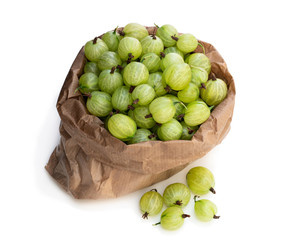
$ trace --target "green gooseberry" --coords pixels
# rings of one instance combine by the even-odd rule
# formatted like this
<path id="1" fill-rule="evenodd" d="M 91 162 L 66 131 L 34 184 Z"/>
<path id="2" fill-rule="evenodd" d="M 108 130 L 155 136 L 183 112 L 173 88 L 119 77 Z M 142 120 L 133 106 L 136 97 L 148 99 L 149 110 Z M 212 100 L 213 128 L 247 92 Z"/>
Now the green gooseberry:
<path id="1" fill-rule="evenodd" d="M 162 196 L 158 193 L 156 189 L 153 189 L 143 194 L 140 200 L 140 209 L 143 214 L 141 218 L 148 219 L 148 215 L 150 216 L 154 216 L 158 214 L 162 210 L 163 206 L 163 200 Z M 145 129 L 145 131 L 150 131 L 146 129 Z M 141 130 L 140 128 L 138 131 Z"/>
<path id="2" fill-rule="evenodd" d="M 204 167 L 199 166 L 191 169 L 189 171 L 186 176 L 187 185 L 193 193 L 199 196 L 207 194 L 210 190 L 214 195 L 216 193 L 214 189 L 215 184 L 215 180 L 213 175 L 211 171 L 208 169 Z"/>
<path id="3" fill-rule="evenodd" d="M 133 144 L 143 142 L 149 141 L 153 141 L 156 140 L 156 135 L 151 132 L 151 131 L 147 129 L 139 128 L 136 132 L 134 136 L 131 140 L 128 141 L 128 144 Z"/>
<path id="4" fill-rule="evenodd" d="M 202 68 L 196 67 L 192 67 L 191 66 L 192 76 L 191 82 L 195 84 L 198 88 L 204 87 L 204 84 L 207 82 L 208 78 L 208 74 L 206 70 Z"/>
<path id="5" fill-rule="evenodd" d="M 176 43 L 176 41 L 170 37 L 178 35 L 178 32 L 176 28 L 171 25 L 167 24 L 166 24 L 160 27 L 156 26 L 157 28 L 156 36 L 157 36 L 162 40 L 165 47 L 173 47 Z"/>
<path id="6" fill-rule="evenodd" d="M 163 196 L 164 203 L 169 207 L 176 205 L 183 207 L 184 207 L 189 203 L 191 196 L 190 190 L 189 189 L 185 184 L 181 183 L 174 183 L 167 186 L 164 191 Z"/>
<path id="7" fill-rule="evenodd" d="M 108 47 L 104 41 L 97 37 L 92 40 L 87 42 L 84 47 L 84 49 L 85 55 L 88 60 L 92 62 L 97 62 L 101 54 L 105 52 L 106 51 L 108 51 Z"/>
<path id="8" fill-rule="evenodd" d="M 181 102 L 182 101 L 184 103 L 189 103 L 195 101 L 199 96 L 199 88 L 194 84 L 190 82 L 187 87 L 180 91 L 179 91 L 177 95 Z"/>
<path id="9" fill-rule="evenodd" d="M 163 81 L 172 89 L 178 91 L 184 89 L 188 85 L 191 80 L 192 75 L 190 66 L 188 64 L 184 63 L 180 64 L 173 64 L 166 68 L 164 72 L 163 73 Z"/>
<path id="10" fill-rule="evenodd" d="M 218 219 L 221 217 L 216 215 L 217 211 L 217 208 L 215 204 L 211 201 L 207 199 L 196 200 L 196 195 L 194 198 L 195 203 L 194 208 L 196 217 L 201 221 L 206 222 L 208 222 L 212 220 L 213 219 Z"/>
<path id="11" fill-rule="evenodd" d="M 193 68 L 196 67 L 202 68 L 206 70 L 208 74 L 211 72 L 211 64 L 210 60 L 205 54 L 201 53 L 192 53 L 194 54 L 190 54 L 188 58 L 184 61 L 187 63 Z"/>
<path id="12" fill-rule="evenodd" d="M 126 84 L 132 86 L 137 86 L 141 84 L 147 83 L 149 76 L 149 72 L 147 68 L 143 63 L 137 62 L 131 62 L 124 68 L 123 75 L 123 79 Z"/>
<path id="13" fill-rule="evenodd" d="M 210 109 L 207 105 L 207 104 L 202 101 L 197 100 L 192 102 L 187 105 L 187 109 L 185 110 L 184 121 L 187 125 L 192 126 L 196 126 L 201 124 L 207 120 L 209 118 L 210 114 Z"/>
<path id="14" fill-rule="evenodd" d="M 147 36 L 148 36 L 148 32 L 146 28 L 143 26 L 137 23 L 130 23 L 126 25 L 120 33 L 124 38 L 128 37 L 132 37 L 138 39 L 140 41 Z"/>
<path id="15" fill-rule="evenodd" d="M 170 54 L 161 53 L 162 58 L 160 64 L 161 70 L 163 71 L 168 67 L 173 64 L 180 64 L 184 63 L 184 60 L 179 54 L 175 53 L 168 53 Z"/>
<path id="16" fill-rule="evenodd" d="M 161 124 L 165 123 L 169 121 L 174 117 L 176 110 L 176 109 L 173 102 L 170 98 L 164 97 L 159 97 L 157 98 L 156 98 L 151 102 L 149 106 L 149 110 L 151 113 L 153 118 L 156 122 Z"/>
<path id="17" fill-rule="evenodd" d="M 144 64 L 147 68 L 149 72 L 150 73 L 157 72 L 160 68 L 160 63 L 161 61 L 159 56 L 154 53 L 145 53 L 141 58 L 140 62 Z"/>
<path id="18" fill-rule="evenodd" d="M 187 125 L 184 121 L 181 122 L 182 128 L 182 134 L 180 139 L 183 140 L 191 140 L 193 136 L 199 127 L 199 126 L 192 127 Z"/>
<path id="19" fill-rule="evenodd" d="M 98 68 L 102 71 L 103 70 L 110 69 L 115 66 L 121 65 L 122 63 L 122 62 L 119 56 L 116 52 L 109 51 L 105 51 L 107 52 L 102 53 L 98 59 L 97 66 L 98 64 Z"/>
<path id="20" fill-rule="evenodd" d="M 198 44 L 198 42 L 196 38 L 191 34 L 190 34 L 186 33 L 188 34 L 183 34 L 178 37 L 172 36 L 173 39 L 177 41 L 176 45 L 178 49 L 179 49 L 184 53 L 188 53 L 193 51 L 197 48 Z"/>
<path id="21" fill-rule="evenodd" d="M 136 104 L 143 105 L 147 105 L 155 98 L 156 94 L 154 90 L 150 85 L 146 84 L 141 84 L 137 86 L 136 86 L 132 93 L 132 97 L 134 101 L 133 103 Z"/>
<path id="22" fill-rule="evenodd" d="M 108 46 L 109 50 L 114 52 L 117 51 L 120 39 L 119 40 L 119 36 L 117 32 L 116 33 L 117 29 L 116 27 L 113 31 L 109 31 L 105 33 L 102 37 L 102 39 L 106 44 Z"/>
<path id="23" fill-rule="evenodd" d="M 107 93 L 98 91 L 93 91 L 89 96 L 86 103 L 86 106 L 89 112 L 93 115 L 100 117 L 104 117 L 108 115 L 112 110 L 111 96 Z"/>
<path id="24" fill-rule="evenodd" d="M 157 97 L 165 95 L 167 92 L 164 87 L 163 85 L 162 76 L 162 72 L 157 72 L 149 74 L 149 76 L 147 84 L 149 84 L 155 91 Z"/>
<path id="25" fill-rule="evenodd" d="M 176 53 L 179 54 L 184 60 L 184 53 L 181 51 L 176 47 L 169 47 L 165 49 L 164 48 L 164 52 L 165 54 L 172 53 Z"/>
<path id="26" fill-rule="evenodd" d="M 184 115 L 186 107 L 184 104 L 184 103 L 181 102 L 179 98 L 171 94 L 167 94 L 164 96 L 169 98 L 173 101 L 174 107 L 175 105 L 176 111 L 174 117 L 174 118 L 178 120 L 184 117 Z"/>
<path id="27" fill-rule="evenodd" d="M 133 110 L 133 114 L 132 117 L 135 121 L 138 127 L 148 129 L 153 127 L 156 123 L 154 119 L 153 119 L 148 106 L 138 106 Z"/>
<path id="28" fill-rule="evenodd" d="M 123 141 L 127 141 L 133 138 L 136 132 L 137 128 L 136 124 L 134 120 L 128 116 L 120 113 L 119 113 L 111 116 L 108 121 L 108 129 L 111 134 L 115 137 Z"/>
<path id="29" fill-rule="evenodd" d="M 82 74 L 79 79 L 79 86 L 75 91 L 79 90 L 82 94 L 88 94 L 94 91 L 98 91 L 99 89 L 99 84 L 98 86 L 99 78 L 96 74 L 89 72 L 86 73 Z"/>
<path id="30" fill-rule="evenodd" d="M 216 79 L 214 75 L 213 78 L 205 83 L 204 86 L 201 90 L 201 98 L 210 106 L 215 106 L 219 104 L 226 98 L 227 94 L 227 86 L 225 82 L 221 79 L 217 78 Z"/>
<path id="31" fill-rule="evenodd" d="M 115 67 L 114 67 L 110 70 L 105 70 L 100 73 L 99 78 L 98 84 L 101 91 L 108 93 L 111 95 L 113 94 L 116 89 L 122 86 L 123 86 L 123 82 L 121 74 L 115 71 Z"/>
<path id="32" fill-rule="evenodd" d="M 163 123 L 157 130 L 157 134 L 160 140 L 161 139 L 162 141 L 179 140 L 182 134 L 182 126 L 180 123 L 180 122 L 173 118 L 167 122 Z"/>
<path id="33" fill-rule="evenodd" d="M 114 92 L 112 96 L 112 102 L 113 108 L 122 112 L 127 111 L 131 106 L 133 101 L 132 98 L 129 87 L 125 86 L 120 86 L 122 87 L 118 87 Z"/>
<path id="34" fill-rule="evenodd" d="M 96 74 L 98 77 L 101 72 L 98 67 L 97 64 L 98 63 L 92 62 L 86 62 L 85 66 L 84 67 L 84 73 L 90 73 L 88 72 Z"/>
<path id="35" fill-rule="evenodd" d="M 178 206 L 177 206 L 168 207 L 168 208 L 162 212 L 160 222 L 159 222 L 153 225 L 158 225 L 160 224 L 164 229 L 169 230 L 176 230 L 180 228 L 184 223 L 184 219 L 190 217 L 190 215 L 186 214 L 184 214 L 183 209 Z"/>
<path id="36" fill-rule="evenodd" d="M 140 57 L 142 52 L 142 48 L 141 44 L 138 39 L 131 37 L 125 37 L 121 40 L 120 40 L 118 48 L 118 53 L 120 57 L 123 61 L 128 61 L 126 60 L 132 61 L 130 60 L 135 60 Z"/>
<path id="37" fill-rule="evenodd" d="M 150 36 L 147 36 L 140 41 L 140 42 L 142 46 L 142 53 L 143 55 L 147 53 L 154 53 L 159 56 L 160 56 L 160 52 L 163 52 L 164 48 L 164 46 L 162 40 L 158 37 L 154 35 Z"/>

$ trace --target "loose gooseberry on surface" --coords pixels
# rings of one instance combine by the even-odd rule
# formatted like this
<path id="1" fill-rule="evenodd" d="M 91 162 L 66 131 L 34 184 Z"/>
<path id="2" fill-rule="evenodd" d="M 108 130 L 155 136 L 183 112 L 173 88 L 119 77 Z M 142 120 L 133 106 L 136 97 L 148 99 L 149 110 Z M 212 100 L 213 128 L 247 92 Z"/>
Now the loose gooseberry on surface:
<path id="1" fill-rule="evenodd" d="M 201 221 L 206 222 L 208 222 L 212 220 L 213 219 L 218 219 L 221 217 L 216 215 L 217 211 L 217 208 L 215 204 L 211 201 L 207 199 L 196 200 L 196 195 L 194 198 L 195 204 L 194 208 L 196 217 Z"/>
<path id="2" fill-rule="evenodd" d="M 86 106 L 89 112 L 93 115 L 100 117 L 104 117 L 108 115 L 112 110 L 111 97 L 108 93 L 97 91 L 93 91 L 88 97 L 86 104 Z"/>
<path id="3" fill-rule="evenodd" d="M 149 141 L 153 141 L 156 140 L 156 135 L 151 132 L 150 130 L 142 128 L 138 128 L 140 129 L 137 129 L 136 133 L 132 139 L 128 141 L 128 144 L 133 144 L 143 142 Z"/>
<path id="4" fill-rule="evenodd" d="M 108 51 L 108 47 L 104 41 L 97 37 L 92 40 L 88 41 L 85 45 L 84 49 L 85 55 L 88 60 L 92 62 L 97 62 L 101 54 L 105 52 L 106 51 Z"/>
<path id="5" fill-rule="evenodd" d="M 196 126 L 201 124 L 207 120 L 209 118 L 210 114 L 210 109 L 207 105 L 207 104 L 202 101 L 198 100 L 192 102 L 187 105 L 187 109 L 185 111 L 184 121 L 187 125 L 192 126 Z"/>
<path id="6" fill-rule="evenodd" d="M 189 189 L 185 184 L 181 183 L 174 183 L 167 186 L 164 191 L 163 196 L 164 203 L 169 207 L 176 205 L 183 207 L 185 207 L 189 202 L 191 198 L 191 194 Z"/>
<path id="7" fill-rule="evenodd" d="M 203 88 L 201 90 L 201 98 L 210 106 L 215 106 L 219 104 L 226 98 L 227 94 L 227 86 L 225 82 L 221 79 L 217 78 L 214 76 L 213 75 L 213 79 L 210 80 L 205 83 Z"/>
<path id="8" fill-rule="evenodd" d="M 111 134 L 115 137 L 123 141 L 127 141 L 133 138 L 136 132 L 137 128 L 136 124 L 134 120 L 128 116 L 120 113 L 119 113 L 111 116 L 108 121 L 108 129 Z"/>
<path id="9" fill-rule="evenodd" d="M 143 194 L 140 200 L 140 209 L 143 214 L 141 218 L 148 219 L 148 216 L 154 216 L 158 214 L 162 210 L 163 204 L 163 200 L 162 196 L 158 193 L 156 189 L 153 189 Z M 150 130 L 144 129 L 144 131 L 148 132 Z M 141 130 L 143 129 L 140 129 L 137 131 Z"/>
<path id="10" fill-rule="evenodd" d="M 210 191 L 215 194 L 216 193 L 214 189 L 215 184 L 215 180 L 213 175 L 212 172 L 208 169 L 204 167 L 199 166 L 191 169 L 189 171 L 186 176 L 187 185 L 193 193 L 199 196 L 207 194 Z"/>
<path id="11" fill-rule="evenodd" d="M 75 90 L 79 90 L 82 94 L 92 93 L 90 92 L 95 91 L 99 90 L 99 88 L 98 84 L 99 78 L 96 74 L 89 72 L 81 75 L 79 79 L 79 87 Z"/>
<path id="12" fill-rule="evenodd" d="M 137 86 L 141 84 L 147 83 L 149 76 L 149 72 L 145 65 L 143 63 L 137 62 L 131 62 L 124 68 L 123 77 L 124 82 L 128 85 L 133 86 Z"/>
<path id="13" fill-rule="evenodd" d="M 156 225 L 160 224 L 164 229 L 169 230 L 176 230 L 180 228 L 184 223 L 184 219 L 188 217 L 190 217 L 190 215 L 186 214 L 184 214 L 183 209 L 178 206 L 171 206 L 173 207 L 168 207 L 167 209 L 163 211 L 161 215 L 161 219 L 159 223 L 153 224 Z"/>
<path id="14" fill-rule="evenodd" d="M 108 93 L 111 95 L 113 94 L 116 89 L 122 86 L 123 86 L 123 80 L 121 74 L 117 72 L 115 72 L 115 67 L 114 67 L 110 70 L 103 70 L 99 76 L 98 84 L 101 91 Z"/>
<path id="15" fill-rule="evenodd" d="M 182 134 L 182 127 L 180 123 L 180 122 L 173 118 L 167 122 L 163 123 L 157 130 L 157 134 L 159 138 L 160 139 L 164 141 L 177 140 L 179 140 Z"/>
<path id="16" fill-rule="evenodd" d="M 130 37 L 125 37 L 121 40 L 120 40 L 118 48 L 118 53 L 120 57 L 123 61 L 131 60 L 135 60 L 140 57 L 142 52 L 142 48 L 141 44 L 138 39 Z"/>
<path id="17" fill-rule="evenodd" d="M 171 25 L 167 24 L 166 24 L 162 26 L 157 28 L 156 36 L 157 36 L 162 40 L 165 47 L 173 47 L 176 43 L 176 41 L 170 37 L 173 36 L 177 36 L 178 34 L 178 32 L 176 28 Z"/>
<path id="18" fill-rule="evenodd" d="M 176 110 L 175 106 L 174 106 L 173 102 L 170 98 L 164 97 L 158 97 L 151 102 L 149 106 L 149 110 L 151 113 L 154 120 L 158 123 L 165 123 L 171 120 L 175 114 Z"/>

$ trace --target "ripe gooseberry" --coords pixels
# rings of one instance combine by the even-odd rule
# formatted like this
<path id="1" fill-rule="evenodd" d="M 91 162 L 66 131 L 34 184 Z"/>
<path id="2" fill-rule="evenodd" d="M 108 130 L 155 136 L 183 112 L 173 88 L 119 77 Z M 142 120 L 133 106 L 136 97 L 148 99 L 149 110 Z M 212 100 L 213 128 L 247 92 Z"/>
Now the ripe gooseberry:
<path id="1" fill-rule="evenodd" d="M 111 95 L 113 94 L 116 89 L 122 86 L 123 86 L 123 82 L 121 74 L 117 72 L 115 72 L 115 67 L 114 67 L 110 70 L 103 70 L 99 76 L 98 84 L 101 91 L 108 93 Z"/>
<path id="2" fill-rule="evenodd" d="M 215 182 L 214 177 L 211 171 L 208 169 L 204 167 L 198 166 L 200 167 L 195 167 L 189 170 L 189 171 L 186 176 L 186 178 L 187 184 L 192 192 L 198 196 L 206 194 L 210 191 L 214 194 L 216 193 L 214 189 Z"/>
<path id="3" fill-rule="evenodd" d="M 88 97 L 86 104 L 86 106 L 89 112 L 93 115 L 100 117 L 104 117 L 108 115 L 112 110 L 111 97 L 108 93 L 97 91 L 93 91 Z"/>
<path id="4" fill-rule="evenodd" d="M 149 110 L 151 113 L 154 120 L 158 123 L 165 123 L 171 120 L 175 114 L 176 110 L 175 106 L 174 106 L 173 102 L 170 98 L 164 97 L 158 97 L 151 102 L 149 106 Z"/>
<path id="5" fill-rule="evenodd" d="M 169 207 L 176 205 L 183 207 L 184 207 L 189 203 L 191 196 L 190 190 L 189 189 L 185 184 L 179 183 L 175 183 L 168 185 L 165 189 L 163 195 L 164 203 Z"/>
<path id="6" fill-rule="evenodd" d="M 151 131 L 147 129 L 139 128 L 136 132 L 134 136 L 131 140 L 128 141 L 128 144 L 133 144 L 143 142 L 156 140 L 156 135 L 151 132 Z"/>
<path id="7" fill-rule="evenodd" d="M 175 45 L 176 43 L 176 41 L 170 37 L 178 35 L 178 32 L 176 28 L 171 25 L 167 24 L 164 25 L 160 27 L 159 28 L 156 24 L 157 29 L 156 36 L 157 36 L 162 40 L 165 47 L 171 47 Z"/>
<path id="8" fill-rule="evenodd" d="M 151 216 L 157 215 L 162 209 L 163 205 L 163 200 L 162 196 L 158 193 L 156 189 L 153 189 L 143 194 L 140 200 L 140 209 L 143 214 L 141 218 L 148 219 L 148 215 Z M 150 130 L 145 129 L 141 129 L 148 132 Z M 138 131 L 141 130 L 140 128 Z"/>
<path id="9" fill-rule="evenodd" d="M 162 212 L 160 222 L 159 222 L 153 225 L 158 225 L 160 224 L 164 229 L 169 230 L 176 230 L 180 228 L 184 223 L 184 219 L 188 217 L 190 217 L 190 215 L 186 214 L 184 214 L 183 210 L 178 206 L 177 206 L 168 207 L 168 208 Z"/>
<path id="10" fill-rule="evenodd" d="M 79 86 L 75 91 L 79 90 L 82 94 L 92 93 L 90 92 L 95 91 L 99 90 L 99 88 L 98 84 L 99 78 L 96 74 L 89 72 L 87 72 L 80 76 L 79 81 Z"/>
<path id="11" fill-rule="evenodd" d="M 212 220 L 213 219 L 218 219 L 221 217 L 216 215 L 217 211 L 217 208 L 215 204 L 211 201 L 207 199 L 196 200 L 197 195 L 194 198 L 195 203 L 194 208 L 196 217 L 201 221 L 206 222 L 208 222 Z"/>
<path id="12" fill-rule="evenodd" d="M 104 41 L 97 37 L 96 37 L 92 40 L 88 41 L 85 45 L 84 49 L 85 55 L 88 60 L 93 62 L 97 62 L 101 54 L 105 52 L 106 51 L 108 51 L 108 47 Z"/>
<path id="13" fill-rule="evenodd" d="M 180 123 L 175 119 L 174 118 L 164 123 L 157 129 L 157 134 L 159 138 L 160 139 L 164 141 L 177 140 L 179 140 L 182 134 L 182 127 Z"/>

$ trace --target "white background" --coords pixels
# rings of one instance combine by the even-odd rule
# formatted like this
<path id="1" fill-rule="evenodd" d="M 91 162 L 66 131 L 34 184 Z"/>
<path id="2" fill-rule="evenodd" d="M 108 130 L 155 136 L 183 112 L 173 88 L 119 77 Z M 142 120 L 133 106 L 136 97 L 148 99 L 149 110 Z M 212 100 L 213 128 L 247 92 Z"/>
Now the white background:
<path id="1" fill-rule="evenodd" d="M 0 6 L 1 35 L 0 40 L 1 82 L 1 136 L 1 162 L 0 239 L 89 239 L 212 239 L 296 239 L 296 176 L 295 103 L 296 91 L 295 62 L 296 48 L 295 25 L 296 21 L 294 1 L 162 1 L 50 1 L 29 1 L 1 1 Z M 92 201 L 74 200 L 55 183 L 44 169 L 51 153 L 59 140 L 59 118 L 55 106 L 60 89 L 71 65 L 82 45 L 93 37 L 131 22 L 137 22 L 147 26 L 169 24 L 174 25 L 180 32 L 193 34 L 200 39 L 213 44 L 224 58 L 235 80 L 237 92 L 232 128 L 225 140 L 203 158 L 193 163 L 181 172 L 165 181 L 117 199 Z M 217 194 L 204 196 L 217 203 L 220 219 L 207 223 L 201 223 L 194 216 L 193 201 L 185 208 L 185 212 L 192 215 L 178 231 L 169 232 L 151 224 L 159 221 L 159 216 L 143 221 L 138 206 L 138 201 L 143 193 L 155 187 L 162 193 L 166 185 L 175 182 L 185 182 L 185 175 L 190 168 L 199 165 L 208 167 L 215 174 Z"/>

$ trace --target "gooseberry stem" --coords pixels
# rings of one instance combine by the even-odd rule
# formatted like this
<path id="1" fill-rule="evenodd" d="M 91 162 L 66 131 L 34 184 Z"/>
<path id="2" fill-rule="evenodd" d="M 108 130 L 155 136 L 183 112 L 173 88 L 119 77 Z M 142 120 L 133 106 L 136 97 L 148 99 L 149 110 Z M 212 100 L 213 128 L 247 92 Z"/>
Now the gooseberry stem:
<path id="1" fill-rule="evenodd" d="M 133 102 L 133 104 L 137 104 L 139 101 L 138 97 L 137 100 L 136 98 Z"/>
<path id="2" fill-rule="evenodd" d="M 175 36 L 171 36 L 172 39 L 176 41 L 178 41 L 179 38 L 174 35 Z"/>
<path id="3" fill-rule="evenodd" d="M 194 198 L 194 202 L 198 201 L 196 199 L 200 197 L 197 195 L 195 195 Z"/>
<path id="4" fill-rule="evenodd" d="M 116 66 L 112 67 L 112 68 L 110 72 L 110 74 L 114 74 L 115 70 L 116 70 Z"/>
<path id="5" fill-rule="evenodd" d="M 206 87 L 204 83 L 201 83 L 201 87 L 199 88 L 203 88 L 206 89 Z"/>
<path id="6" fill-rule="evenodd" d="M 214 105 L 209 107 L 210 111 L 216 106 Z"/>
<path id="7" fill-rule="evenodd" d="M 183 204 L 182 201 L 183 200 L 177 200 L 175 203 L 175 205 L 181 206 Z"/>
<path id="8" fill-rule="evenodd" d="M 194 130 L 188 127 L 188 134 L 192 134 L 194 131 Z"/>
<path id="9" fill-rule="evenodd" d="M 113 33 L 115 34 L 118 28 L 118 26 L 114 29 Z"/>
<path id="10" fill-rule="evenodd" d="M 182 218 L 186 218 L 191 216 L 187 214 L 182 214 Z"/>
<path id="11" fill-rule="evenodd" d="M 125 32 L 124 34 L 123 30 L 118 30 L 119 35 L 121 36 L 125 36 Z"/>
<path id="12" fill-rule="evenodd" d="M 214 194 L 216 194 L 216 192 L 212 186 L 209 190 Z"/>
<path id="13" fill-rule="evenodd" d="M 121 72 L 124 68 L 120 65 L 117 65 L 117 70 L 118 68 Z"/>
<path id="14" fill-rule="evenodd" d="M 215 81 L 217 80 L 216 76 L 213 72 L 212 74 L 212 80 Z"/>
<path id="15" fill-rule="evenodd" d="M 185 114 L 181 114 L 177 116 L 178 120 L 180 120 L 181 122 L 182 118 L 186 115 Z"/>
<path id="16" fill-rule="evenodd" d="M 152 116 L 152 114 L 149 114 L 144 117 L 146 118 L 151 118 Z"/>
<path id="17" fill-rule="evenodd" d="M 147 137 L 150 139 L 152 139 L 152 138 L 157 136 L 155 135 L 157 134 L 153 133 Z M 157 193 L 157 190 L 156 189 L 152 189 L 155 190 Z M 152 190 L 151 189 L 151 191 L 152 191 Z"/>
<path id="18" fill-rule="evenodd" d="M 167 55 L 163 52 L 160 52 L 160 56 L 163 58 Z"/>
<path id="19" fill-rule="evenodd" d="M 154 189 L 149 190 L 152 191 L 158 192 L 157 189 L 154 188 Z"/>
<path id="20" fill-rule="evenodd" d="M 74 92 L 75 93 L 79 90 L 83 88 L 84 87 L 80 86 L 76 88 Z"/>
<path id="21" fill-rule="evenodd" d="M 170 86 L 168 84 L 164 89 L 168 92 L 172 91 L 171 90 Z"/>
<path id="22" fill-rule="evenodd" d="M 154 23 L 154 25 L 158 28 L 160 27 L 158 25 Z"/>
<path id="23" fill-rule="evenodd" d="M 96 44 L 97 42 L 98 37 L 95 37 L 93 40 L 93 44 Z"/>
<path id="24" fill-rule="evenodd" d="M 132 105 L 128 105 L 128 109 L 133 110 L 135 109 Z"/>
<path id="25" fill-rule="evenodd" d="M 213 218 L 214 219 L 219 219 L 221 217 L 219 216 L 214 215 Z"/>
<path id="26" fill-rule="evenodd" d="M 135 86 L 130 86 L 129 93 L 132 93 L 135 88 Z"/>
<path id="27" fill-rule="evenodd" d="M 162 223 L 160 222 L 153 224 L 153 226 L 160 225 Z"/>
<path id="28" fill-rule="evenodd" d="M 203 49 L 203 53 L 205 54 L 205 49 L 203 45 L 199 42 L 198 41 L 198 45 Z"/>
<path id="29" fill-rule="evenodd" d="M 150 213 L 146 212 L 142 215 L 143 220 L 144 219 L 148 219 L 148 214 Z"/>

